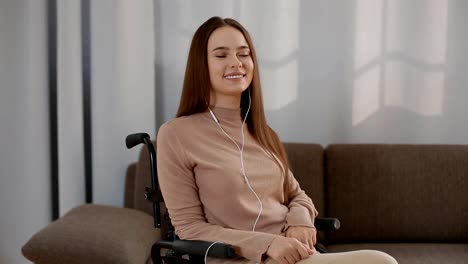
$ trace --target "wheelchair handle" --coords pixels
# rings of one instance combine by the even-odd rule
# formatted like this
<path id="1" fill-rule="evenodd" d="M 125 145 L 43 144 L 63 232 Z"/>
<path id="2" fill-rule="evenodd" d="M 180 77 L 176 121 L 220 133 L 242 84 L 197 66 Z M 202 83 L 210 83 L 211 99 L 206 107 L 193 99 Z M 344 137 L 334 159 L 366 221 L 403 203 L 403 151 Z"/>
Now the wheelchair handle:
<path id="1" fill-rule="evenodd" d="M 152 186 L 152 190 L 146 192 L 145 195 L 148 193 L 152 194 L 154 192 L 160 192 L 159 188 L 159 184 L 157 178 L 156 159 L 156 155 L 154 147 L 149 135 L 146 133 L 135 133 L 127 136 L 125 140 L 126 145 L 129 149 L 139 144 L 144 143 L 148 149 L 150 164 L 150 169 Z M 161 227 L 161 217 L 160 206 L 159 201 L 155 201 L 153 198 L 159 197 L 159 195 L 155 195 L 151 198 L 153 205 L 154 225 L 156 229 Z"/>
<path id="2" fill-rule="evenodd" d="M 128 149 L 130 149 L 139 144 L 144 143 L 146 138 L 150 138 L 150 136 L 146 133 L 135 133 L 127 136 L 125 142 Z"/>

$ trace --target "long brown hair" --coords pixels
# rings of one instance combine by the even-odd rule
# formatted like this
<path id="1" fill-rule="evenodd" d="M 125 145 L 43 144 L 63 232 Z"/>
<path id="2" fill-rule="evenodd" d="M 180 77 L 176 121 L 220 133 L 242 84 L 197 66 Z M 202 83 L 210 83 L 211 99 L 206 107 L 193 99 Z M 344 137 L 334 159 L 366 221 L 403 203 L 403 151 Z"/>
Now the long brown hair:
<path id="1" fill-rule="evenodd" d="M 209 38 L 214 30 L 221 27 L 230 26 L 238 30 L 242 33 L 246 40 L 250 49 L 251 55 L 254 65 L 253 79 L 249 87 L 241 95 L 241 115 L 244 119 L 249 103 L 249 89 L 251 98 L 251 108 L 246 120 L 249 132 L 266 150 L 278 158 L 279 162 L 275 159 L 285 176 L 285 202 L 289 201 L 287 186 L 288 186 L 287 177 L 289 169 L 287 156 L 284 147 L 276 133 L 267 124 L 264 111 L 259 72 L 255 49 L 251 38 L 248 32 L 240 23 L 233 19 L 229 18 L 212 17 L 202 24 L 195 33 L 192 40 L 189 52 L 185 74 L 181 99 L 178 111 L 176 117 L 185 116 L 206 111 L 208 107 L 207 103 L 210 98 L 211 85 L 209 75 L 207 56 L 207 46 Z"/>

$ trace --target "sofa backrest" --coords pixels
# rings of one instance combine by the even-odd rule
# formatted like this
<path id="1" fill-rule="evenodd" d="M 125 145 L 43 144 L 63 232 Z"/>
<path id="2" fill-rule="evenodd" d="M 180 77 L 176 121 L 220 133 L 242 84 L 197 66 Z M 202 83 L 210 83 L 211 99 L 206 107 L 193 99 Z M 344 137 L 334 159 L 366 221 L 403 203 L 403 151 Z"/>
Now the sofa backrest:
<path id="1" fill-rule="evenodd" d="M 317 144 L 308 144 L 286 143 L 285 148 L 288 154 L 291 170 L 303 189 L 312 199 L 320 215 L 324 215 L 325 206 L 324 205 L 324 169 L 323 165 L 324 155 L 324 151 L 323 147 Z M 127 172 L 126 190 L 125 201 L 126 206 L 140 210 L 152 215 L 152 204 L 144 199 L 145 186 L 151 187 L 151 183 L 148 151 L 146 147 L 142 147 L 139 154 L 138 162 L 129 166 Z M 155 148 L 157 146 L 153 141 Z"/>
<path id="2" fill-rule="evenodd" d="M 127 208 L 135 208 L 134 203 L 135 197 L 134 199 L 135 186 L 136 170 L 137 166 L 137 162 L 132 162 L 134 163 L 129 164 L 127 168 L 125 180 L 124 199 L 124 207 Z"/>
<path id="3" fill-rule="evenodd" d="M 444 145 L 396 145 L 374 144 L 331 144 L 324 150 L 322 146 L 315 144 L 286 143 L 285 147 L 290 161 L 290 167 L 301 187 L 313 200 L 320 216 L 340 218 L 341 229 L 327 234 L 327 241 L 331 243 L 388 242 L 468 242 L 468 146 Z M 142 146 L 137 164 L 132 164 L 128 167 L 125 195 L 125 206 L 143 211 L 152 215 L 152 204 L 144 199 L 144 188 L 151 185 L 148 151 Z"/>
<path id="4" fill-rule="evenodd" d="M 360 242 L 468 242 L 468 146 L 446 145 L 396 145 L 374 144 L 334 144 L 327 147 L 325 151 L 326 177 L 326 206 L 328 215 L 339 218 L 342 224 L 340 230 L 327 235 L 327 240 L 333 243 Z"/>
<path id="5" fill-rule="evenodd" d="M 284 143 L 285 147 L 288 156 L 290 168 L 301 187 L 312 200 L 320 216 L 326 216 L 324 198 L 324 150 L 322 146 L 317 144 Z"/>

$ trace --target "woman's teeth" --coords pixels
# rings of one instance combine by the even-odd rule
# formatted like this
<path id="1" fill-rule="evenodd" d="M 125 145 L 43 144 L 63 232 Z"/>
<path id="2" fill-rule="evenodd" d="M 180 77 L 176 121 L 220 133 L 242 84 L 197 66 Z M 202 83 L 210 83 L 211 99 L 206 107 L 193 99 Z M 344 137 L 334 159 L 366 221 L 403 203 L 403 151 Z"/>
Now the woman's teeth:
<path id="1" fill-rule="evenodd" d="M 234 79 L 241 78 L 244 76 L 242 75 L 233 75 L 231 76 L 225 76 L 226 79 Z"/>

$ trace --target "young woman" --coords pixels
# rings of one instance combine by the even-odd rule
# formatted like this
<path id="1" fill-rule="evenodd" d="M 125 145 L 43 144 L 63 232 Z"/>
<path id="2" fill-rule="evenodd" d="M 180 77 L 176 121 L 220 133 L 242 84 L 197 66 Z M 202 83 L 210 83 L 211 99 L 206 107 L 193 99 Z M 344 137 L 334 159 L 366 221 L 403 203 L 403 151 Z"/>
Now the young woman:
<path id="1" fill-rule="evenodd" d="M 305 194 L 289 170 L 287 158 L 283 146 L 275 132 L 267 124 L 263 107 L 260 80 L 255 50 L 251 38 L 243 26 L 233 19 L 213 17 L 200 26 L 193 38 L 189 52 L 181 100 L 176 119 L 169 121 L 160 127 L 157 138 L 157 162 L 160 185 L 172 222 L 180 239 L 218 241 L 234 245 L 241 258 L 223 261 L 237 262 L 268 262 L 284 264 L 305 263 L 397 263 L 391 256 L 378 251 L 359 251 L 331 254 L 320 254 L 313 249 L 317 239 L 313 220 L 318 214 L 311 199 Z"/>

